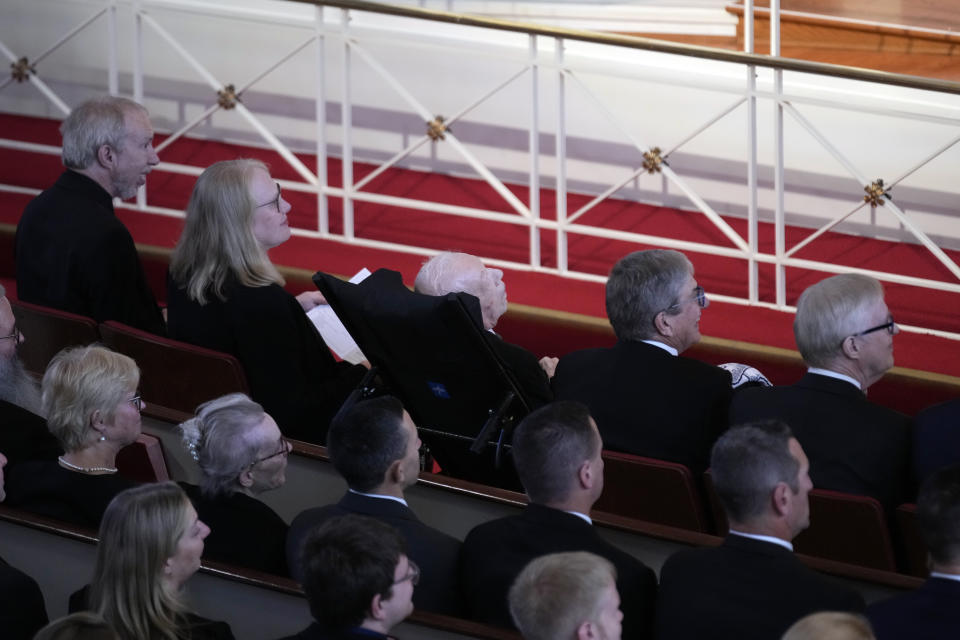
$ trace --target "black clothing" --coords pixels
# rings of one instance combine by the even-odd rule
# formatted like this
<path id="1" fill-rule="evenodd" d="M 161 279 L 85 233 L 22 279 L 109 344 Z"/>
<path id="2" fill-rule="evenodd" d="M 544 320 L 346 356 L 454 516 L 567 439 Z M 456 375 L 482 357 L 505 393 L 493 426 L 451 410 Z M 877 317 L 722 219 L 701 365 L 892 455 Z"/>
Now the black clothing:
<path id="1" fill-rule="evenodd" d="M 331 418 L 366 372 L 364 367 L 336 361 L 321 337 L 296 299 L 277 284 L 259 287 L 246 287 L 231 279 L 224 287 L 225 301 L 213 296 L 203 306 L 193 299 L 168 276 L 168 334 L 175 339 L 234 355 L 244 368 L 252 396 L 276 421 L 282 432 L 289 437 L 323 444 Z"/>
<path id="2" fill-rule="evenodd" d="M 779 419 L 788 424 L 810 461 L 810 476 L 816 488 L 874 497 L 889 511 L 913 497 L 912 480 L 909 474 L 912 435 L 910 419 L 894 410 L 871 403 L 857 387 L 847 381 L 807 372 L 795 385 L 744 389 L 735 396 L 731 406 L 731 424 L 767 419 Z"/>
<path id="3" fill-rule="evenodd" d="M 160 335 L 165 333 L 163 317 L 147 281 L 131 235 L 115 215 L 110 195 L 93 180 L 75 171 L 66 170 L 53 186 L 43 192 L 27 205 L 17 227 L 15 242 L 17 295 L 20 300 L 90 317 L 99 322 L 113 320 Z"/>
<path id="4" fill-rule="evenodd" d="M 48 623 L 43 595 L 34 579 L 0 559 L 0 631 L 5 640 L 31 640 L 37 631 Z"/>
<path id="5" fill-rule="evenodd" d="M 120 492 L 139 484 L 117 474 L 92 475 L 65 469 L 55 460 L 49 461 L 27 461 L 10 468 L 6 476 L 7 505 L 29 511 L 35 514 L 86 527 L 96 530 L 109 503 Z"/>
<path id="6" fill-rule="evenodd" d="M 552 382 L 556 399 L 580 401 L 588 407 L 597 425 L 606 449 L 684 464 L 696 475 L 707 469 L 712 445 L 728 426 L 727 417 L 732 390 L 730 374 L 723 369 L 700 361 L 673 355 L 662 348 L 638 341 L 619 341 L 614 347 L 589 349 L 573 352 L 561 358 Z"/>
<path id="7" fill-rule="evenodd" d="M 819 611 L 845 611 L 861 613 L 865 606 L 861 594 L 830 581 L 804 566 L 790 550 L 774 543 L 730 534 L 719 547 L 685 550 L 672 555 L 662 567 L 656 616 L 657 638 L 664 640 L 700 640 L 707 638 L 738 640 L 779 640 L 788 627 L 804 616 Z"/>
<path id="8" fill-rule="evenodd" d="M 62 452 L 59 442 L 49 431 L 43 418 L 14 404 L 0 400 L 0 452 L 8 459 L 8 468 L 20 462 L 28 460 L 55 460 Z"/>
<path id="9" fill-rule="evenodd" d="M 180 482 L 181 486 L 193 502 L 199 518 L 210 527 L 211 532 L 205 540 L 203 557 L 212 560 L 246 567 L 284 577 L 288 575 L 285 552 L 288 525 L 278 514 L 260 500 L 242 493 L 233 493 L 209 498 L 204 496 L 196 485 Z"/>
<path id="10" fill-rule="evenodd" d="M 295 579 L 302 579 L 300 556 L 301 548 L 311 530 L 331 518 L 351 514 L 370 516 L 396 528 L 407 542 L 408 557 L 420 567 L 421 573 L 420 581 L 413 593 L 415 608 L 455 616 L 461 616 L 463 608 L 457 571 L 461 542 L 455 538 L 428 526 L 419 520 L 412 510 L 400 503 L 389 499 L 375 498 L 347 492 L 338 503 L 306 510 L 296 517 L 291 525 L 287 543 L 287 559 Z"/>
<path id="11" fill-rule="evenodd" d="M 467 535 L 461 551 L 460 577 L 470 618 L 486 623 L 513 628 L 507 601 L 507 593 L 515 578 L 531 560 L 547 554 L 572 551 L 588 551 L 605 558 L 615 566 L 617 571 L 617 586 L 623 613 L 623 639 L 651 638 L 657 585 L 654 572 L 636 558 L 605 541 L 590 524 L 578 516 L 537 504 L 529 504 L 520 515 L 506 517 L 478 525 Z"/>

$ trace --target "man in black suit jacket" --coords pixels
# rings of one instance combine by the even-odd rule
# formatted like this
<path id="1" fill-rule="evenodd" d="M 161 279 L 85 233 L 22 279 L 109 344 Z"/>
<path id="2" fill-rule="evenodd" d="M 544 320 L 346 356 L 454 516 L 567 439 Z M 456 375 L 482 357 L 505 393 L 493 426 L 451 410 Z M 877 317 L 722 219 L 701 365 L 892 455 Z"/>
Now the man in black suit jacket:
<path id="1" fill-rule="evenodd" d="M 909 471 L 911 444 L 910 419 L 898 412 L 869 402 L 865 391 L 893 366 L 893 338 L 899 331 L 884 301 L 882 285 L 873 278 L 857 274 L 843 274 L 828 278 L 808 288 L 800 297 L 794 324 L 795 340 L 809 371 L 795 385 L 744 389 L 734 397 L 730 412 L 732 424 L 767 419 L 779 419 L 788 423 L 811 460 L 811 477 L 818 488 L 874 497 L 889 510 L 912 497 L 912 482 Z"/>
<path id="2" fill-rule="evenodd" d="M 588 514 L 603 490 L 602 441 L 586 406 L 571 402 L 553 402 L 528 415 L 516 429 L 513 440 L 513 458 L 530 503 L 520 515 L 506 517 L 479 525 L 468 534 L 461 551 L 461 579 L 469 616 L 478 621 L 506 627 L 513 627 L 508 607 L 507 594 L 514 580 L 531 560 L 547 554 L 570 551 L 587 551 L 605 558 L 615 566 L 617 573 L 616 586 L 622 601 L 624 639 L 651 638 L 656 581 L 654 573 L 637 559 L 603 540 L 595 530 Z"/>
<path id="3" fill-rule="evenodd" d="M 677 251 L 650 250 L 634 252 L 621 259 L 611 270 L 606 287 L 606 312 L 619 341 L 613 347 L 576 351 L 561 358 L 552 382 L 556 398 L 586 403 L 596 421 L 606 447 L 613 450 L 685 464 L 696 473 L 706 470 L 711 444 L 727 428 L 727 414 L 732 393 L 730 373 L 717 367 L 679 355 L 700 340 L 699 325 L 701 310 L 710 304 L 694 276 L 693 266 L 685 256 Z"/>
<path id="4" fill-rule="evenodd" d="M 556 364 L 556 358 L 546 357 L 537 360 L 536 356 L 520 346 L 505 342 L 494 330 L 499 319 L 507 310 L 507 297 L 501 270 L 486 267 L 479 258 L 465 253 L 442 252 L 424 263 L 417 275 L 414 288 L 419 293 L 436 296 L 459 292 L 464 292 L 476 296 L 480 303 L 486 341 L 503 362 L 517 385 L 526 395 L 533 409 L 553 400 L 548 376 L 552 374 Z"/>
<path id="5" fill-rule="evenodd" d="M 746 640 L 776 640 L 799 618 L 817 611 L 862 611 L 865 605 L 860 594 L 834 584 L 805 567 L 793 556 L 791 540 L 809 525 L 808 493 L 813 486 L 808 474 L 809 464 L 802 448 L 784 423 L 772 422 L 734 427 L 722 436 L 714 446 L 711 459 L 712 477 L 730 523 L 730 532 L 720 547 L 686 550 L 671 556 L 662 567 L 657 613 L 657 638 L 676 640 L 710 638 Z"/>
<path id="6" fill-rule="evenodd" d="M 328 453 L 335 467 L 347 482 L 349 489 L 338 503 L 304 511 L 292 521 L 287 540 L 287 559 L 293 578 L 303 580 L 303 570 L 300 555 L 303 544 L 311 530 L 331 518 L 348 514 L 369 516 L 394 526 L 406 540 L 409 557 L 421 568 L 421 580 L 413 598 L 417 608 L 455 616 L 463 614 L 457 574 L 460 541 L 421 522 L 404 500 L 404 490 L 416 483 L 420 468 L 419 449 L 421 444 L 413 421 L 396 398 L 384 396 L 357 403 L 331 425 L 327 441 Z"/>
<path id="7" fill-rule="evenodd" d="M 914 417 L 914 470 L 918 486 L 934 472 L 944 467 L 960 463 L 960 397 L 955 399 L 926 408 Z"/>
<path id="8" fill-rule="evenodd" d="M 164 320 L 147 281 L 131 235 L 125 226 L 115 217 L 112 198 L 133 198 L 159 160 L 153 146 L 153 132 L 147 112 L 141 105 L 127 99 L 108 96 L 88 101 L 74 108 L 61 127 L 63 138 L 62 160 L 66 169 L 55 184 L 28 203 L 18 224 L 15 241 L 15 255 L 18 296 L 21 300 L 91 317 L 98 321 L 115 320 L 153 333 L 164 334 Z"/>
<path id="9" fill-rule="evenodd" d="M 872 604 L 866 612 L 873 626 L 877 640 L 891 640 L 905 638 L 916 640 L 929 640 L 960 637 L 960 608 L 956 607 L 960 599 L 960 466 L 954 465 L 934 472 L 922 486 L 917 503 L 917 517 L 921 532 L 930 554 L 931 570 L 929 579 L 917 590 Z"/>

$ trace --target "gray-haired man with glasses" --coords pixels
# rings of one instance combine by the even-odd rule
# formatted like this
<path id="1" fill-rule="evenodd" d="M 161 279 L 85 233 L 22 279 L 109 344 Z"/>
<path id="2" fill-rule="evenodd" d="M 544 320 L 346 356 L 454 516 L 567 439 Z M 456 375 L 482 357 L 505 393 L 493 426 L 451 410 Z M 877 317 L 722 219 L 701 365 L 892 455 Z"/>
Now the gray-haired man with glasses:
<path id="1" fill-rule="evenodd" d="M 899 330 L 884 300 L 883 287 L 875 278 L 858 274 L 841 274 L 823 280 L 806 289 L 798 300 L 794 327 L 795 341 L 808 369 L 806 374 L 794 385 L 746 389 L 735 396 L 731 409 L 731 422 L 736 423 L 766 419 L 781 419 L 789 424 L 809 457 L 813 482 L 819 488 L 874 497 L 889 509 L 912 497 L 908 472 L 911 447 L 909 418 L 893 410 L 868 401 L 866 391 L 894 365 L 893 340 Z"/>
<path id="2" fill-rule="evenodd" d="M 732 392 L 730 373 L 717 367 L 679 355 L 700 340 L 699 322 L 702 311 L 710 305 L 703 288 L 696 281 L 692 264 L 681 252 L 664 250 L 636 251 L 622 258 L 611 270 L 606 287 L 606 310 L 618 340 L 614 347 L 582 350 L 562 357 L 552 383 L 556 399 L 580 401 L 589 407 L 608 449 L 686 464 L 696 473 L 706 470 L 711 445 L 727 427 L 727 413 Z"/>

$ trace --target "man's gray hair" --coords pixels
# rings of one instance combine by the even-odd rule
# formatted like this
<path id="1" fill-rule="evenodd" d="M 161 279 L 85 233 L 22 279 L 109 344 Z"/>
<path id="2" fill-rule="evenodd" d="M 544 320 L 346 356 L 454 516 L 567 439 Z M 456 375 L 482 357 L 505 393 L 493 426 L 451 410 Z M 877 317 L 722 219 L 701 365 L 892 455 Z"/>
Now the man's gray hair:
<path id="1" fill-rule="evenodd" d="M 261 450 L 270 443 L 264 442 L 257 428 L 266 416 L 262 406 L 241 393 L 233 393 L 209 401 L 199 406 L 195 417 L 181 424 L 180 428 L 185 446 L 197 462 L 201 472 L 201 491 L 207 496 L 227 495 L 242 489 L 239 480 L 239 475 L 261 455 Z"/>
<path id="2" fill-rule="evenodd" d="M 148 113 L 143 106 L 129 99 L 111 96 L 105 96 L 86 101 L 74 108 L 61 125 L 60 130 L 62 137 L 62 160 L 65 167 L 76 170 L 86 169 L 95 163 L 100 146 L 107 145 L 118 150 L 122 147 L 123 140 L 126 133 L 125 116 L 128 111 L 138 110 Z"/>
<path id="3" fill-rule="evenodd" d="M 775 420 L 741 425 L 732 428 L 720 437 L 713 447 L 710 462 L 711 473 L 716 490 L 730 520 L 736 523 L 747 523 L 765 513 L 770 501 L 770 495 L 778 483 L 785 482 L 795 494 L 799 491 L 799 463 L 789 450 L 789 441 L 794 437 L 789 427 L 785 423 Z"/>
<path id="4" fill-rule="evenodd" d="M 658 335 L 655 324 L 655 317 L 662 311 L 670 312 L 670 308 L 679 302 L 685 280 L 693 273 L 693 265 L 681 252 L 670 250 L 646 250 L 631 253 L 620 259 L 611 270 L 606 286 L 606 309 L 608 318 L 619 340 L 639 340 L 652 338 Z"/>
<path id="5" fill-rule="evenodd" d="M 468 254 L 448 251 L 432 257 L 423 264 L 415 279 L 414 290 L 425 295 L 441 296 L 453 292 L 465 292 L 477 296 L 476 283 L 477 278 L 475 273 L 468 273 L 456 268 L 457 263 L 465 257 L 472 257 Z"/>
<path id="6" fill-rule="evenodd" d="M 869 276 L 858 274 L 839 274 L 825 279 L 807 288 L 799 298 L 794 323 L 795 341 L 804 360 L 808 365 L 826 368 L 840 355 L 843 341 L 848 337 L 868 328 L 868 306 L 883 298 L 883 288 L 879 281 Z"/>

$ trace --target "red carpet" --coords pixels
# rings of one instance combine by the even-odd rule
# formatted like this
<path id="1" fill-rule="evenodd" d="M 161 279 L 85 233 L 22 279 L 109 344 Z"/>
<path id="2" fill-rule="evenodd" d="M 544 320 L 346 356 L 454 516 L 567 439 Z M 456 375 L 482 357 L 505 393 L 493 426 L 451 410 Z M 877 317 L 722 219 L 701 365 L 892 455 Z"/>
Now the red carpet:
<path id="1" fill-rule="evenodd" d="M 410 244 L 436 249 L 459 249 L 511 262 L 527 262 L 528 231 L 520 225 L 473 220 L 410 209 L 355 203 L 356 236 L 367 239 Z M 913 275 L 949 281 L 954 278 L 920 246 L 830 233 L 802 251 L 800 257 L 877 270 L 897 270 Z M 271 253 L 278 264 L 350 275 L 362 266 L 397 268 L 410 284 L 423 258 L 416 255 L 350 246 L 336 239 L 318 240 L 296 237 Z M 651 206 L 623 200 L 609 200 L 582 217 L 582 223 L 728 246 L 730 242 L 699 213 Z M 501 198 L 483 182 L 408 170 L 389 170 L 368 185 L 366 191 L 509 212 Z M 604 317 L 602 285 L 546 274 L 510 269 L 505 277 L 511 301 L 543 308 Z M 715 303 L 702 315 L 701 330 L 706 335 L 793 349 L 792 315 L 761 308 Z M 901 322 L 960 333 L 960 295 L 887 284 L 887 301 L 895 317 Z M 228 157 L 257 157 L 270 164 L 275 178 L 300 179 L 273 151 L 183 138 L 161 154 L 163 161 L 203 166 Z M 897 340 L 897 365 L 960 377 L 960 342 L 916 334 L 900 334 Z M 6 151 L 0 153 L 0 170 L 4 182 L 37 188 L 49 186 L 61 170 L 58 157 Z M 744 296 L 747 290 L 746 265 L 737 260 L 688 253 L 696 268 L 698 281 L 711 293 Z M 642 247 L 632 243 L 578 236 L 569 238 L 570 268 L 603 275 L 621 255 Z M 119 213 L 138 242 L 172 248 L 179 235 L 181 220 L 124 210 Z M 183 210 L 195 179 L 156 171 L 149 179 L 149 202 L 153 205 Z M 15 116 L 0 116 L 6 136 L 52 145 L 60 144 L 56 121 Z M 315 228 L 316 197 L 287 190 L 284 195 L 294 207 L 289 219 L 293 227 Z M 0 192 L 0 221 L 14 224 L 30 196 Z M 793 304 L 800 292 L 825 274 L 791 270 L 787 301 Z M 542 253 L 545 266 L 556 265 L 554 232 L 541 232 Z M 761 265 L 761 299 L 773 300 L 773 268 Z M 341 202 L 330 200 L 330 231 L 336 235 L 342 229 Z M 541 208 L 544 219 L 553 216 L 554 192 L 541 191 Z M 761 251 L 773 250 L 773 225 L 761 224 Z M 811 233 L 804 228 L 787 228 L 788 247 Z M 340 160 L 330 160 L 328 169 L 332 185 L 340 185 Z M 573 212 L 590 198 L 570 193 L 568 210 Z M 746 221 L 736 218 L 725 219 L 739 234 L 746 236 Z M 374 167 L 357 163 L 354 170 L 357 180 Z M 528 188 L 512 186 L 514 193 L 526 203 Z M 306 167 L 315 168 L 315 156 L 300 155 Z M 947 252 L 960 262 L 960 252 Z"/>

